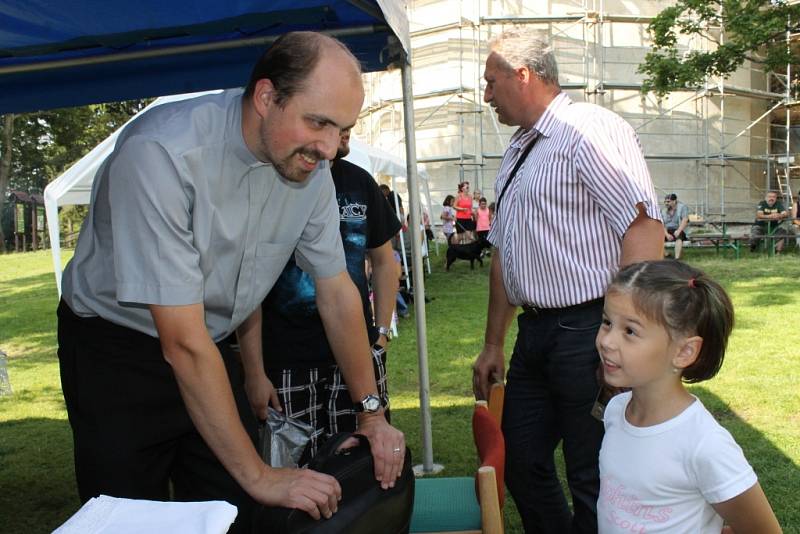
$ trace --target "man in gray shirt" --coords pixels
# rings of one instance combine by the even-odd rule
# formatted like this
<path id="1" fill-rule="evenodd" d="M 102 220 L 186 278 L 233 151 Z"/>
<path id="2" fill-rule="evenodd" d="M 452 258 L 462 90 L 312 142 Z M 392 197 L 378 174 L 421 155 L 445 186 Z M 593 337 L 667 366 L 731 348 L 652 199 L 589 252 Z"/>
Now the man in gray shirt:
<path id="1" fill-rule="evenodd" d="M 689 211 L 686 205 L 678 201 L 678 197 L 674 192 L 665 196 L 664 203 L 662 210 L 662 217 L 664 224 L 664 240 L 667 242 L 674 242 L 675 254 L 675 259 L 680 259 L 682 254 L 683 241 L 688 239 L 685 231 L 689 223 Z"/>
<path id="2" fill-rule="evenodd" d="M 375 460 L 375 474 L 385 488 L 393 485 L 402 468 L 404 439 L 368 401 L 377 393 L 359 294 L 346 272 L 338 225 L 338 210 L 328 163 L 335 155 L 341 131 L 353 126 L 364 98 L 358 62 L 340 42 L 320 34 L 303 32 L 283 35 L 259 61 L 246 88 L 156 107 L 127 127 L 95 180 L 91 207 L 73 258 L 64 273 L 64 297 L 59 307 L 59 355 L 63 389 L 74 439 L 77 483 L 82 501 L 101 494 L 133 498 L 191 500 L 223 499 L 240 509 L 233 531 L 250 531 L 255 503 L 302 509 L 317 518 L 334 514 L 342 491 L 334 478 L 308 470 L 272 469 L 261 461 L 253 445 L 257 425 L 243 390 L 242 364 L 246 376 L 263 375 L 260 304 L 291 255 L 317 283 L 317 303 L 356 407 L 363 407 L 358 429 L 369 438 Z M 235 329 L 242 346 L 255 347 L 240 364 L 223 341 Z"/>

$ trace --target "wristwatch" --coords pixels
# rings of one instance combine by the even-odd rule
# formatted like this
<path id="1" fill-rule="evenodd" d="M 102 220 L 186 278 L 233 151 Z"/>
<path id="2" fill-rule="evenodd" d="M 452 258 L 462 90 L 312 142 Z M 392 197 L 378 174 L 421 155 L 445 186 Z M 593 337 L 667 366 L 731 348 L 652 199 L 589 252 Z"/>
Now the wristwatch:
<path id="1" fill-rule="evenodd" d="M 386 337 L 387 341 L 391 340 L 391 331 L 388 327 L 384 326 L 378 326 L 377 329 L 379 335 L 382 335 Z"/>
<path id="2" fill-rule="evenodd" d="M 354 403 L 354 411 L 357 413 L 364 413 L 373 414 L 377 412 L 381 407 L 381 402 L 378 396 L 372 394 L 368 394 L 360 401 Z"/>

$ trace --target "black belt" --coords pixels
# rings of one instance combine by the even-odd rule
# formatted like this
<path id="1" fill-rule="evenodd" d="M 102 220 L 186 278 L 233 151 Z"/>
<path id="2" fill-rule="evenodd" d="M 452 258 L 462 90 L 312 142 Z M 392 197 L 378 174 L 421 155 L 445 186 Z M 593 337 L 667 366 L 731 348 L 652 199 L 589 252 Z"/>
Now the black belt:
<path id="1" fill-rule="evenodd" d="M 522 305 L 524 312 L 533 315 L 534 317 L 549 314 L 557 314 L 575 311 L 585 308 L 604 304 L 604 297 L 599 298 L 574 305 L 558 308 L 546 308 L 530 305 Z"/>

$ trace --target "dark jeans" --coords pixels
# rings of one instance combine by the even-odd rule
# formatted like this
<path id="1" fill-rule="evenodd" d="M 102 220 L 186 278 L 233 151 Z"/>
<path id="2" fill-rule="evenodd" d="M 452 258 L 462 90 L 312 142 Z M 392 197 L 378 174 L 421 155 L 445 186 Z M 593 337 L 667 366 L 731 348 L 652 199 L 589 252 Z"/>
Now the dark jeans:
<path id="1" fill-rule="evenodd" d="M 519 510 L 526 533 L 588 533 L 597 531 L 596 506 L 599 490 L 598 456 L 603 434 L 603 424 L 591 416 L 590 412 L 599 389 L 596 376 L 599 359 L 594 341 L 602 318 L 602 301 L 590 306 L 562 311 L 526 312 L 518 317 L 519 332 L 508 372 L 503 422 L 507 453 L 506 482 Z M 554 454 L 557 445 L 562 441 L 568 483 L 572 497 L 574 514 L 571 514 L 556 472 Z"/>
<path id="2" fill-rule="evenodd" d="M 250 532 L 254 502 L 228 473 L 196 430 L 185 407 L 172 369 L 164 359 L 158 339 L 98 318 L 82 318 L 75 315 L 62 300 L 58 310 L 58 351 L 63 392 L 73 433 L 76 477 L 81 502 L 100 494 L 139 499 L 189 501 L 224 500 L 238 507 L 237 519 L 229 532 Z M 241 366 L 225 344 L 221 349 L 242 421 L 252 440 L 256 435 L 256 422 L 243 391 Z"/>

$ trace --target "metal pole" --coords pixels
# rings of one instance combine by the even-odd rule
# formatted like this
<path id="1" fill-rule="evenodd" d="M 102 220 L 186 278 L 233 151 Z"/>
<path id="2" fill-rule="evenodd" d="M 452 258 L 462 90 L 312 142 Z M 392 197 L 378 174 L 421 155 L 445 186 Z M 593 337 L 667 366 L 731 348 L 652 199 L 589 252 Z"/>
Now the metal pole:
<path id="1" fill-rule="evenodd" d="M 791 62 L 787 62 L 786 69 L 786 82 L 785 103 L 787 104 L 785 110 L 786 115 L 785 120 L 785 169 L 786 187 L 784 193 L 784 206 L 792 202 L 791 193 L 791 180 L 790 176 L 791 168 L 790 158 L 791 154 L 790 147 L 791 125 L 791 109 L 788 104 L 791 102 Z M 791 53 L 791 19 L 787 19 L 786 41 L 787 51 Z"/>
<path id="2" fill-rule="evenodd" d="M 401 61 L 401 71 L 403 95 L 404 123 L 406 142 L 406 157 L 408 184 L 412 252 L 412 269 L 414 293 L 414 304 L 417 332 L 417 343 L 419 370 L 420 410 L 421 416 L 423 460 L 421 468 L 415 466 L 415 472 L 427 474 L 439 471 L 443 468 L 433 463 L 432 434 L 430 406 L 430 386 L 428 364 L 424 283 L 424 275 L 421 255 L 420 212 L 419 181 L 417 169 L 411 64 L 410 51 L 405 61 Z"/>
<path id="3" fill-rule="evenodd" d="M 720 161 L 721 165 L 720 170 L 721 174 L 720 185 L 720 203 L 723 221 L 726 214 L 725 203 L 726 162 L 724 149 L 725 145 L 725 86 L 724 78 L 719 78 L 720 106 L 720 138 L 719 145 Z M 721 25 L 720 32 L 720 46 L 725 42 L 725 27 Z M 722 8 L 720 5 L 720 19 L 722 15 Z"/>

